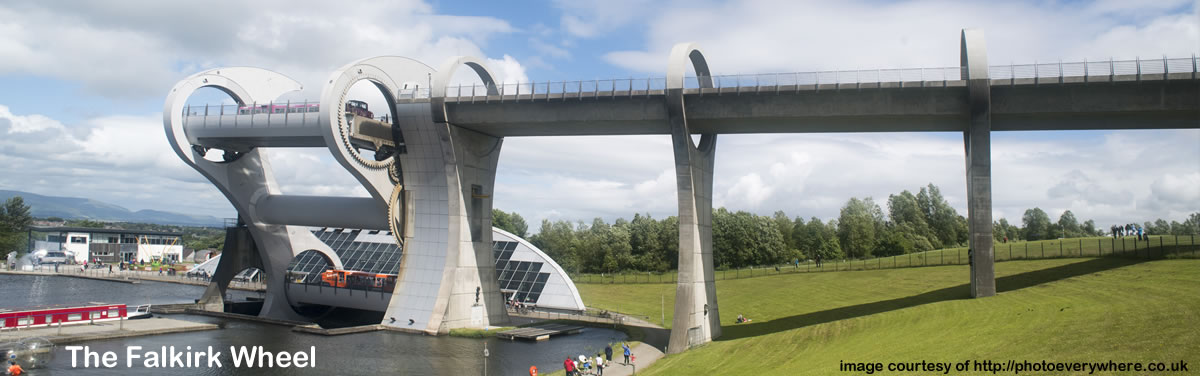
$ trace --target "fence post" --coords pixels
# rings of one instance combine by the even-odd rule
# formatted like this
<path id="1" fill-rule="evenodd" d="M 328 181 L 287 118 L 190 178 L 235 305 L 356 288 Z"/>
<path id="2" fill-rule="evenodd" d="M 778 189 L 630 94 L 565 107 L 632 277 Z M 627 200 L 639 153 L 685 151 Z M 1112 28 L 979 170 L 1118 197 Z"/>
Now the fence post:
<path id="1" fill-rule="evenodd" d="M 1064 256 L 1063 254 L 1064 252 L 1063 241 L 1061 240 L 1059 241 L 1060 245 L 1060 258 Z"/>
<path id="2" fill-rule="evenodd" d="M 1044 242 L 1040 242 L 1039 244 L 1041 251 L 1041 258 L 1044 259 L 1045 259 L 1044 246 Z"/>

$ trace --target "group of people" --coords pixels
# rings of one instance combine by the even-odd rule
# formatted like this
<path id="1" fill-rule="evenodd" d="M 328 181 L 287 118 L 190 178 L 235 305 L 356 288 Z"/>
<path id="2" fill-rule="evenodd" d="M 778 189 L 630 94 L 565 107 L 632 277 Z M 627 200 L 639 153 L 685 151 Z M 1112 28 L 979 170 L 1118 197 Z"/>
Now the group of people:
<path id="1" fill-rule="evenodd" d="M 1146 233 L 1144 228 L 1136 224 L 1126 224 L 1124 225 L 1113 225 L 1110 229 L 1111 233 L 1114 238 L 1131 236 L 1136 237 L 1138 241 L 1148 240 L 1148 234 Z"/>
<path id="2" fill-rule="evenodd" d="M 598 353 L 593 357 L 582 355 L 575 357 L 568 355 L 563 364 L 567 376 L 578 376 L 587 374 L 596 375 L 603 375 L 603 370 L 612 364 L 613 349 L 611 344 L 607 344 L 602 354 Z M 622 346 L 624 357 L 624 364 L 629 365 L 632 353 L 628 344 L 623 342 Z"/>
<path id="3" fill-rule="evenodd" d="M 507 300 L 506 303 L 507 309 L 511 312 L 524 313 L 528 313 L 532 311 L 534 307 L 532 304 L 520 302 L 514 299 L 515 300 Z"/>

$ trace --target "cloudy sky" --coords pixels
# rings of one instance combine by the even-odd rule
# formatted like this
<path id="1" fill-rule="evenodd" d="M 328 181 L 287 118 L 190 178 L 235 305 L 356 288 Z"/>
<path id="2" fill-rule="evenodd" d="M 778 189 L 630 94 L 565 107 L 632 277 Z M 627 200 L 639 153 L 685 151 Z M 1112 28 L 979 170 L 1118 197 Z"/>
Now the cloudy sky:
<path id="1" fill-rule="evenodd" d="M 409 0 L 378 2 L 261 1 L 248 8 L 243 1 L 170 2 L 148 1 L 59 2 L 11 0 L 0 3 L 0 189 L 97 199 L 135 209 L 153 209 L 231 217 L 234 211 L 215 188 L 171 153 L 163 131 L 161 112 L 167 90 L 179 80 L 202 69 L 226 66 L 257 66 L 281 72 L 307 84 L 294 98 L 316 98 L 321 82 L 336 68 L 355 59 L 379 55 L 409 56 L 435 66 L 451 55 L 471 55 L 488 59 L 491 69 L 508 82 L 662 76 L 670 46 L 683 40 L 700 43 L 715 74 L 957 66 L 960 28 L 975 27 L 985 29 L 990 64 L 1193 56 L 1200 51 L 1200 7 L 1195 0 L 1123 1 L 773 1 L 652 1 L 630 0 L 481 2 Z M 1065 209 L 1103 225 L 1164 218 L 1178 220 L 1200 209 L 1200 130 L 1149 130 L 1101 132 L 1010 132 L 993 134 L 994 215 L 1018 222 L 1025 208 L 1040 206 L 1056 219 Z M 873 197 L 882 204 L 890 194 L 935 183 L 961 214 L 966 214 L 962 134 L 897 134 L 724 135 L 718 143 L 714 205 L 766 214 L 783 209 L 791 216 L 834 218 L 849 196 Z M 642 211 L 660 219 L 676 212 L 672 161 L 668 136 L 512 138 L 505 141 L 495 195 L 495 207 L 523 214 L 535 230 L 541 219 L 610 220 Z M 325 150 L 272 150 L 271 157 L 285 194 L 366 195 Z M 201 93 L 192 103 L 222 100 L 211 93 Z"/>

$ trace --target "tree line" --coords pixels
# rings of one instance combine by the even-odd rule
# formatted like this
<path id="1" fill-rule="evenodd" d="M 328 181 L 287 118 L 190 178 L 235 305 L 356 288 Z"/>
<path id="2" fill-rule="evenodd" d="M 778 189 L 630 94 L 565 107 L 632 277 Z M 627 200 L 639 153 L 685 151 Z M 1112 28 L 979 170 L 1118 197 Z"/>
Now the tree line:
<path id="1" fill-rule="evenodd" d="M 1052 222 L 1047 214 L 1041 209 L 1037 207 L 1024 211 L 1021 228 L 1013 225 L 1003 218 L 993 223 L 993 233 L 996 241 L 1011 240 L 1042 240 L 1049 239 L 1112 235 L 1102 227 L 1100 227 L 1092 220 L 1083 221 L 1082 225 L 1069 209 L 1062 214 L 1057 222 Z M 1152 222 L 1148 221 L 1137 225 L 1142 227 L 1147 235 L 1187 235 L 1200 234 L 1200 212 L 1193 213 L 1182 223 L 1175 221 L 1168 222 L 1160 218 Z M 1114 226 L 1123 226 L 1126 224 L 1114 224 Z"/>
<path id="2" fill-rule="evenodd" d="M 789 217 L 783 210 L 767 216 L 721 208 L 714 209 L 712 220 L 713 261 L 716 268 L 737 268 L 787 263 L 818 258 L 828 260 L 882 257 L 954 247 L 966 246 L 969 237 L 967 219 L 950 206 L 936 185 L 930 184 L 913 193 L 907 190 L 887 196 L 886 211 L 871 198 L 850 198 L 841 209 L 838 217 L 825 222 L 818 218 Z M 527 238 L 568 271 L 574 273 L 608 273 L 632 271 L 664 271 L 676 269 L 678 260 L 678 218 L 673 216 L 658 220 L 646 214 L 635 214 L 630 221 L 620 217 L 610 224 L 597 217 L 592 223 L 542 220 L 538 232 Z M 1052 222 L 1045 211 L 1036 207 L 1025 211 L 1020 227 L 1002 218 L 992 224 L 996 242 L 1106 235 L 1090 218 L 1081 224 L 1071 211 L 1064 212 L 1057 222 Z M 1200 234 L 1200 213 L 1194 213 L 1183 223 L 1160 220 L 1144 224 L 1149 234 Z M 493 222 L 495 226 L 521 236 L 528 230 L 524 220 L 519 214 L 493 210 Z"/>

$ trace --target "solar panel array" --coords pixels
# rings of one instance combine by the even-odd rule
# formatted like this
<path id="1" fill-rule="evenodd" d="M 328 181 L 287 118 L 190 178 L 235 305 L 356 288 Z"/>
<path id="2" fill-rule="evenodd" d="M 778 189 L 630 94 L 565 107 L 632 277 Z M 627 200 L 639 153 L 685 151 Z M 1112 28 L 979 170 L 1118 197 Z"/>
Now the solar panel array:
<path id="1" fill-rule="evenodd" d="M 392 242 L 358 241 L 363 230 L 351 229 L 320 229 L 313 232 L 321 241 L 330 246 L 342 261 L 345 270 L 387 274 L 394 274 L 398 272 L 403 253 L 401 248 Z M 520 243 L 507 241 L 495 241 L 493 245 L 493 254 L 500 289 L 507 299 L 536 304 L 551 274 L 543 271 L 543 262 L 511 260 Z M 296 283 L 321 284 L 320 273 L 332 268 L 321 253 L 309 250 L 300 253 L 289 265 L 289 282 Z M 387 232 L 370 231 L 371 234 Z M 369 237 L 377 240 L 382 237 Z"/>
<path id="2" fill-rule="evenodd" d="M 530 303 L 536 303 L 550 276 L 549 272 L 541 272 L 544 263 L 540 262 L 510 260 L 519 243 L 515 242 L 495 241 L 493 245 L 493 253 L 495 260 L 495 269 L 498 275 L 499 288 L 508 300 Z"/>

